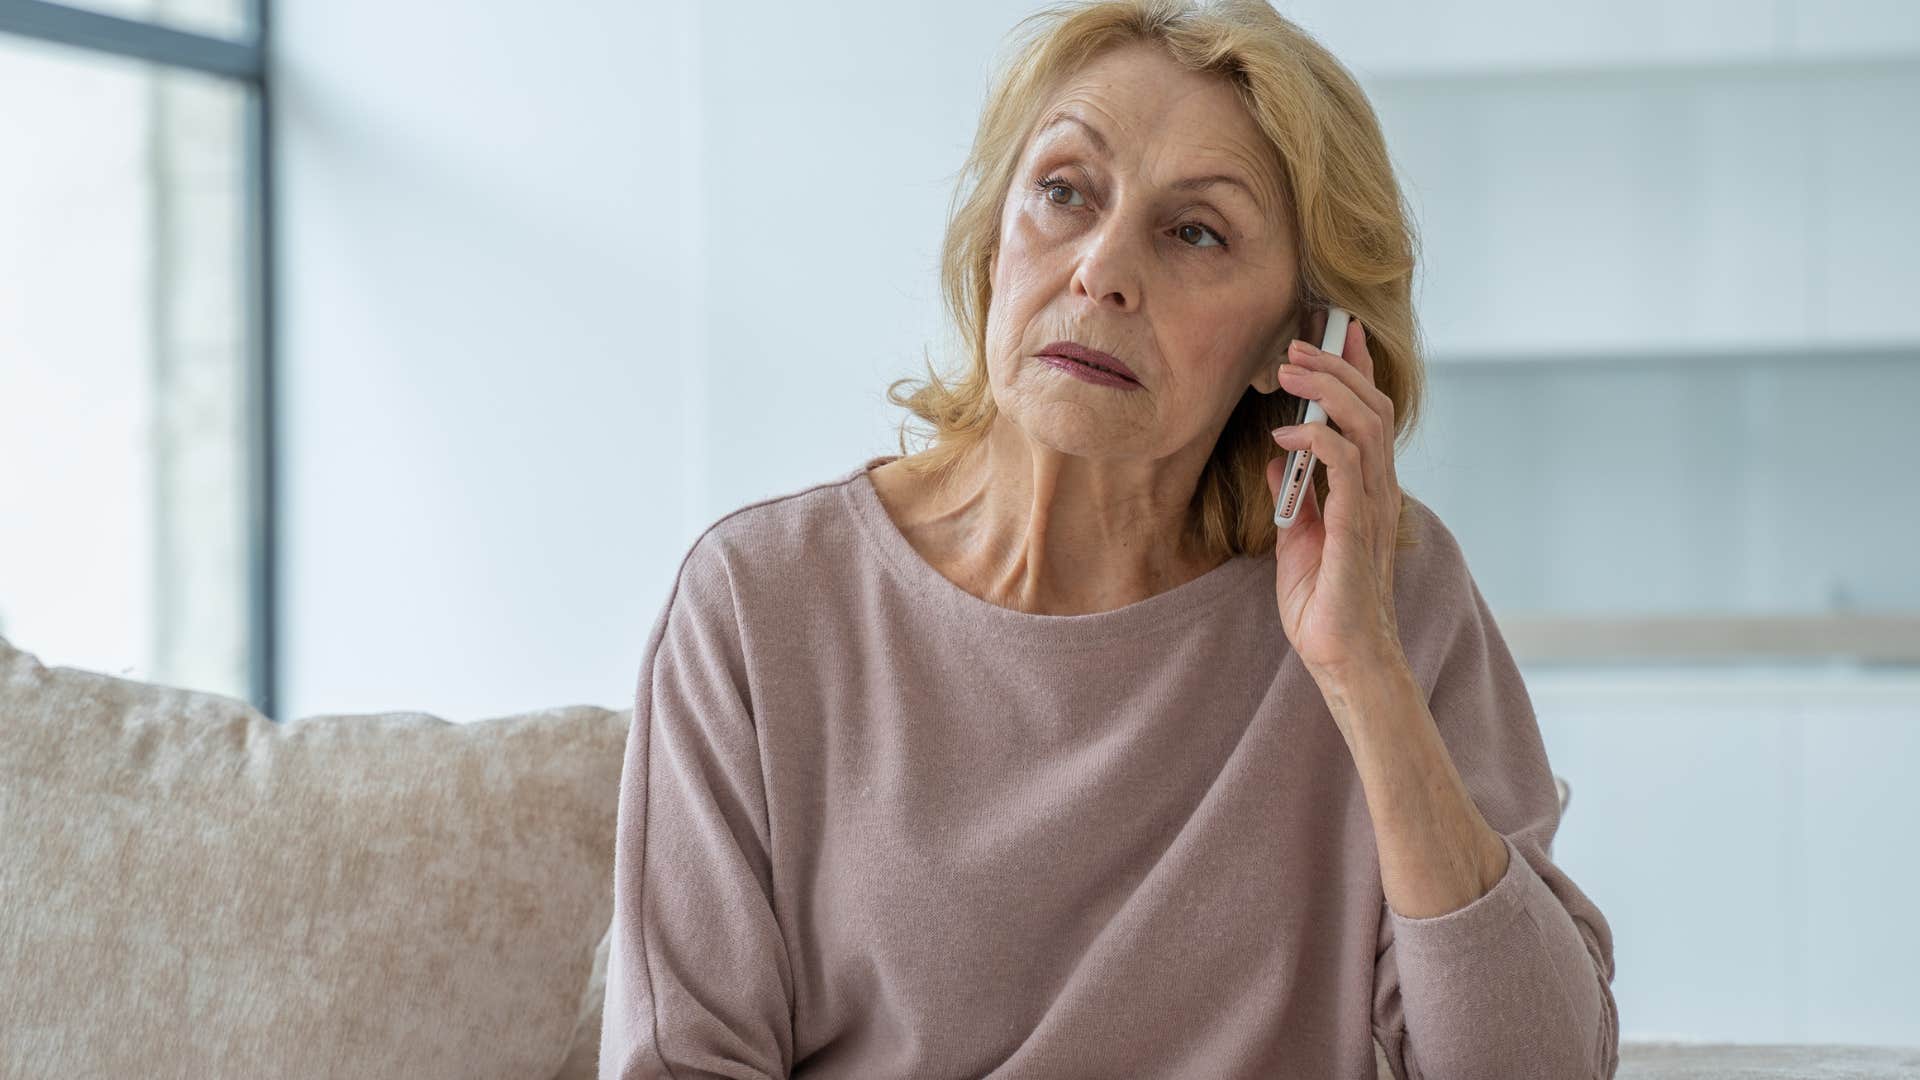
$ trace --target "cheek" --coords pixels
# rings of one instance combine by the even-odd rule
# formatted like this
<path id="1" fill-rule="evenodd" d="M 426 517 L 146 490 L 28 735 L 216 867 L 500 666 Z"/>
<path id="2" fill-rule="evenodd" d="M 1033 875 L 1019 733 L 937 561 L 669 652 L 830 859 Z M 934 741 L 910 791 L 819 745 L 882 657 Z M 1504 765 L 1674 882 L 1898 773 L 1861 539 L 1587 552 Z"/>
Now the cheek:
<path id="1" fill-rule="evenodd" d="M 1193 337 L 1187 340 L 1183 350 L 1195 365 L 1205 371 L 1209 379 L 1238 381 L 1250 365 L 1276 367 L 1287 359 L 1279 351 L 1263 349 L 1264 338 L 1253 329 L 1260 323 L 1251 311 L 1245 317 L 1221 319 L 1219 309 L 1194 312 L 1183 324 L 1197 328 Z M 1278 349 L 1285 349 L 1283 341 Z"/>
<path id="2" fill-rule="evenodd" d="M 1011 277 L 1031 277 L 1046 247 L 1043 236 L 1032 216 L 1024 211 L 1016 210 L 1010 213 L 1003 226 L 1001 234 L 1001 269 Z"/>
<path id="3" fill-rule="evenodd" d="M 1010 313 L 1019 313 L 1041 301 L 1055 272 L 1056 265 L 1044 237 L 1036 235 L 1030 220 L 1016 214 L 1003 230 L 993 278 L 993 293 L 996 307 Z"/>

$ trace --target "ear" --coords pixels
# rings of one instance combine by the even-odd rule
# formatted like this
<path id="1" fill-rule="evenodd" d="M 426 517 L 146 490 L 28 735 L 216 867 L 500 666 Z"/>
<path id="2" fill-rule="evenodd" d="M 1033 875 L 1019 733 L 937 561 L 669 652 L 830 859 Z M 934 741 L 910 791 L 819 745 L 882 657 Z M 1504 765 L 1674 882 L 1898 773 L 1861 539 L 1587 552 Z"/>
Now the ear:
<path id="1" fill-rule="evenodd" d="M 1277 352 L 1268 352 L 1266 361 L 1256 372 L 1250 383 L 1251 388 L 1260 394 L 1267 395 L 1277 392 L 1280 388 L 1277 368 L 1288 360 L 1284 347 Z"/>
<path id="2" fill-rule="evenodd" d="M 1288 349 L 1293 338 L 1307 338 L 1301 327 L 1303 306 L 1297 304 L 1295 309 L 1280 327 L 1274 339 L 1268 343 L 1265 353 L 1268 358 L 1265 364 L 1256 371 L 1250 385 L 1255 391 L 1265 395 L 1279 391 L 1278 367 L 1288 361 Z M 1324 312 L 1321 321 L 1324 327 Z"/>

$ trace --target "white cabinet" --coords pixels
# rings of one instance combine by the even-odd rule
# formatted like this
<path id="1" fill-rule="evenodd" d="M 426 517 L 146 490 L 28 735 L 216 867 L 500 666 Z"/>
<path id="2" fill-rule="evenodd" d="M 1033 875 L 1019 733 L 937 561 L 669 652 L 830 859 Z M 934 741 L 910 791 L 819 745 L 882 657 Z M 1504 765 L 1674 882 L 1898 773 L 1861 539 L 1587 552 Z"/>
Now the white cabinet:
<path id="1" fill-rule="evenodd" d="M 1571 783 L 1571 800 L 1555 846 L 1555 859 L 1606 913 L 1615 936 L 1617 997 L 1623 1038 L 1920 1045 L 1920 1010 L 1911 974 L 1920 968 L 1920 938 L 1906 931 L 1920 885 L 1920 695 L 1920 673 L 1807 672 L 1527 672 L 1552 768 Z"/>
<path id="2" fill-rule="evenodd" d="M 1662 356 L 1682 364 L 1698 353 L 1758 352 L 1765 360 L 1802 351 L 1810 361 L 1832 362 L 1831 352 L 1920 350 L 1920 304 L 1915 304 L 1912 258 L 1920 232 L 1920 55 L 1901 61 L 1806 67 L 1781 65 L 1388 78 L 1367 85 L 1423 237 L 1417 298 L 1435 362 L 1566 358 L 1601 364 L 1620 354 Z"/>
<path id="3" fill-rule="evenodd" d="M 1416 298 L 1431 376 L 1419 431 L 1398 459 L 1402 484 L 1433 506 L 1460 537 L 1491 605 L 1514 622 L 1516 654 L 1598 660 L 1630 652 L 1649 618 L 1687 620 L 1671 652 L 1639 649 L 1643 660 L 1757 656 L 1753 641 L 1787 641 L 1786 656 L 1864 655 L 1920 664 L 1920 578 L 1911 553 L 1920 525 L 1920 454 L 1911 425 L 1920 386 L 1920 72 L 1920 6 L 1905 4 L 1741 4 L 1709 2 L 1550 5 L 1484 1 L 1455 5 L 1306 3 L 1283 6 L 1358 73 L 1375 107 L 1421 236 Z"/>
<path id="4" fill-rule="evenodd" d="M 1412 0 L 1280 0 L 1276 8 L 1311 32 L 1352 68 L 1367 78 L 1516 70 L 1550 70 L 1770 62 L 1820 63 L 1920 52 L 1920 16 L 1906 0 L 1619 0 L 1609 3 L 1543 4 L 1533 0 L 1459 0 L 1441 5 Z"/>

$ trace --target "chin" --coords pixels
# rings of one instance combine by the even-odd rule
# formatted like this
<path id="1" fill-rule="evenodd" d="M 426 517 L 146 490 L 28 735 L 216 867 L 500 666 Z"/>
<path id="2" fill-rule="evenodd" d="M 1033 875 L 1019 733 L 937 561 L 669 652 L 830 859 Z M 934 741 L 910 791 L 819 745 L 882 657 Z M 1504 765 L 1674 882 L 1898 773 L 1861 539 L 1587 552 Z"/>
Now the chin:
<path id="1" fill-rule="evenodd" d="M 1137 456 L 1144 448 L 1159 444 L 1153 433 L 1121 418 L 1091 411 L 1084 401 L 1061 401 L 1050 403 L 1040 403 L 1008 418 L 1034 444 L 1066 454 L 1094 458 Z"/>

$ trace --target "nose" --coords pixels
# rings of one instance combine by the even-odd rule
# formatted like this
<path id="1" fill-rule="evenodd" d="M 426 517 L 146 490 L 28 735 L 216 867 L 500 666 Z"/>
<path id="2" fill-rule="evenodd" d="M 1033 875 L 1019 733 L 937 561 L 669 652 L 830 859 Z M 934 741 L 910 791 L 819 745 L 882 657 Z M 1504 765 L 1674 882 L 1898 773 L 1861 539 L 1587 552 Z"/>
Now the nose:
<path id="1" fill-rule="evenodd" d="M 1097 305 L 1111 305 L 1124 313 L 1137 309 L 1141 299 L 1141 275 L 1138 252 L 1134 245 L 1130 215 L 1115 213 L 1108 216 L 1099 228 L 1088 234 L 1070 283 L 1072 295 L 1087 297 Z"/>

